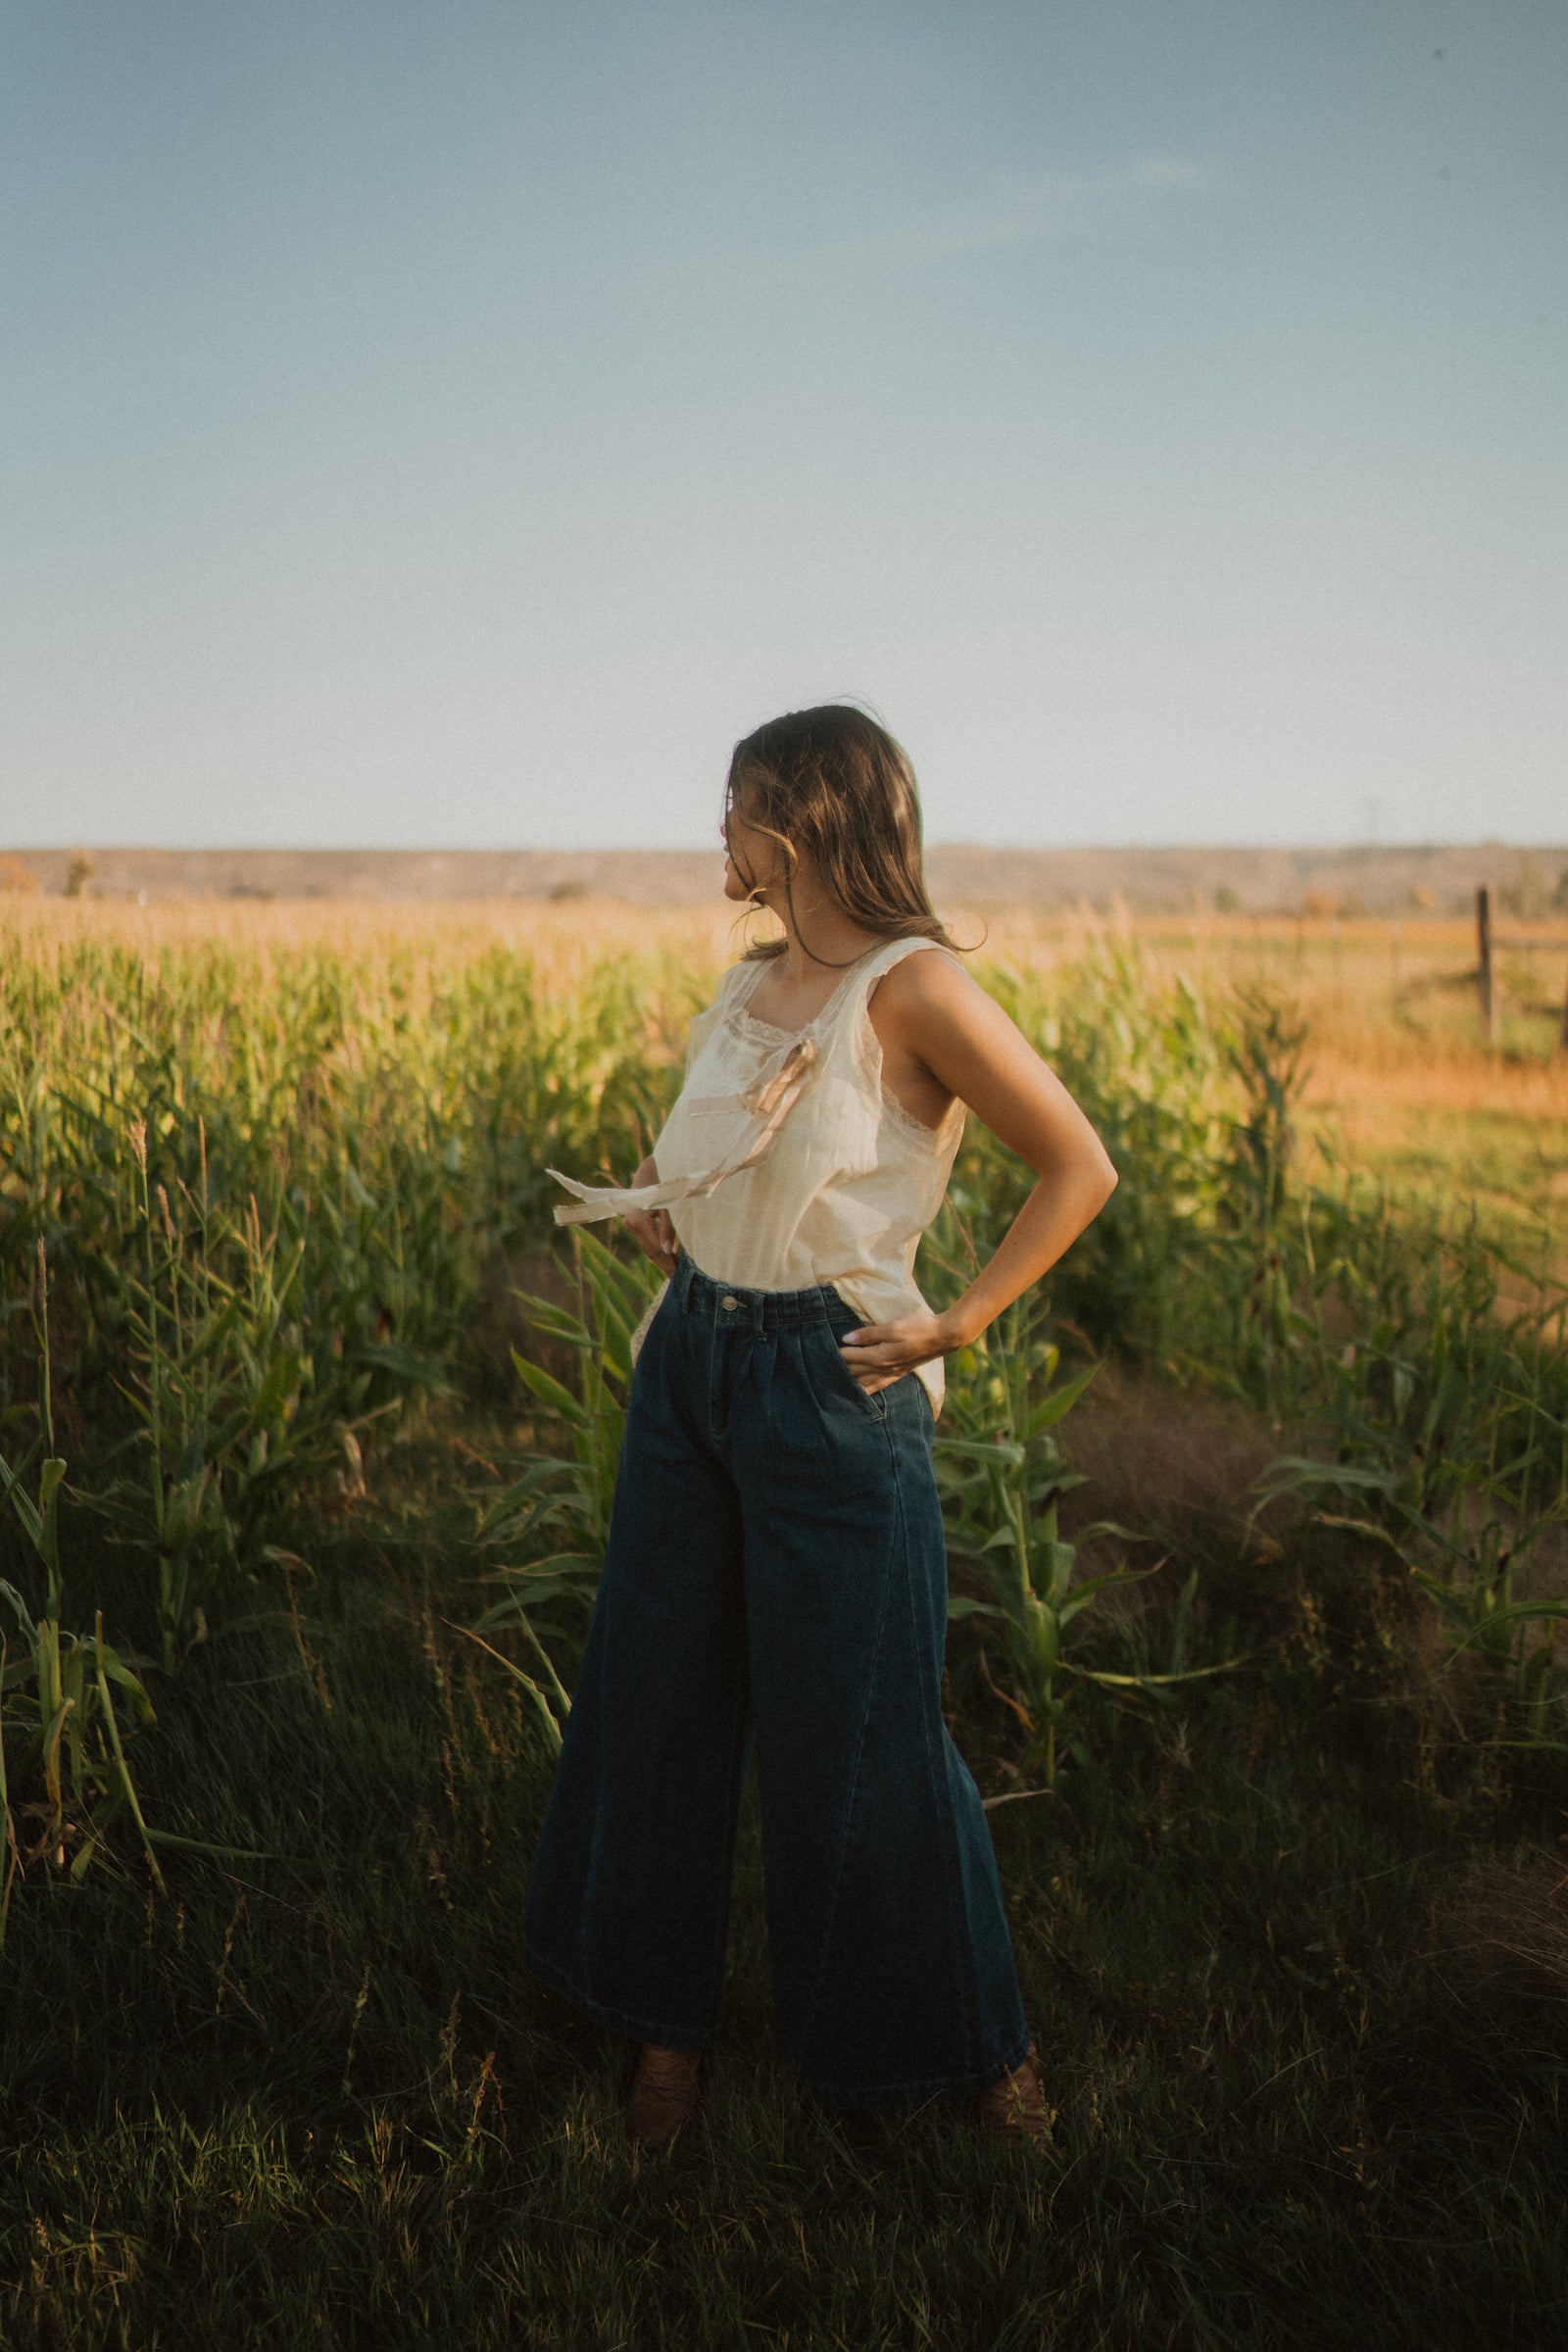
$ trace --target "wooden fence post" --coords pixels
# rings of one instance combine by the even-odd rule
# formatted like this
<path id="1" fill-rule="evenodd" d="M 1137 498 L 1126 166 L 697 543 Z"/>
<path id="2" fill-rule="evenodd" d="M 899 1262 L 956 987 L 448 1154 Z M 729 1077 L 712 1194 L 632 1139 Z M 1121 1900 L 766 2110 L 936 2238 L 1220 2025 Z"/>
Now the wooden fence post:
<path id="1" fill-rule="evenodd" d="M 1493 1048 L 1498 1043 L 1499 1008 L 1494 977 L 1490 888 L 1483 884 L 1476 892 L 1478 957 L 1477 983 L 1482 1031 L 1485 1042 Z"/>

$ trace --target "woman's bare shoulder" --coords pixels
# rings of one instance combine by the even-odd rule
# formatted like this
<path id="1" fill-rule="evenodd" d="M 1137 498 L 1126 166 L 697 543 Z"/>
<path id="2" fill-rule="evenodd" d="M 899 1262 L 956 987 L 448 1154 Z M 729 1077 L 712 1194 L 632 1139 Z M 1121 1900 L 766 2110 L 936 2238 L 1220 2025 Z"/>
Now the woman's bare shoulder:
<path id="1" fill-rule="evenodd" d="M 904 1017 L 919 1018 L 934 1013 L 957 1019 L 982 1015 L 985 1007 L 996 1009 L 995 1002 L 950 951 L 923 951 L 904 956 L 879 979 L 871 1000 L 873 1011 L 900 1022 Z"/>

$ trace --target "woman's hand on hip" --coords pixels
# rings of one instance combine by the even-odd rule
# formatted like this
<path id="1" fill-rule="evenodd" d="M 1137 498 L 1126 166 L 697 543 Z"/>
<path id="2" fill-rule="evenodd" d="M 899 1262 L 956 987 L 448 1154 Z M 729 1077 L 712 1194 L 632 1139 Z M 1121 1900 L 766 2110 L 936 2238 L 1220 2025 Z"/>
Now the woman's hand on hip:
<path id="1" fill-rule="evenodd" d="M 629 1212 L 624 1219 L 625 1226 L 649 1257 L 666 1277 L 673 1275 L 678 1245 L 667 1208 Z M 631 1179 L 636 1186 L 657 1184 L 660 1180 L 656 1164 L 651 1156 L 642 1161 Z"/>
<path id="2" fill-rule="evenodd" d="M 962 1343 L 962 1336 L 952 1327 L 948 1318 L 922 1309 L 884 1323 L 860 1327 L 845 1335 L 840 1350 L 852 1374 L 867 1394 L 875 1394 L 914 1371 L 922 1364 L 945 1355 Z"/>

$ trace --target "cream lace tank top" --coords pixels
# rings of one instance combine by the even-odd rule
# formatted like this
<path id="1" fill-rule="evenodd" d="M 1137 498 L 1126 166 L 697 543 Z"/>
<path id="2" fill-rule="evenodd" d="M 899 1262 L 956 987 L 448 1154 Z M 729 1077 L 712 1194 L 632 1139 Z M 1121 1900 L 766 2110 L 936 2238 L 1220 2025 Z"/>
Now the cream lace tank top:
<path id="1" fill-rule="evenodd" d="M 916 938 L 888 942 L 850 966 L 818 1015 L 801 1031 L 784 1031 L 752 1015 L 748 1005 L 766 964 L 743 963 L 726 972 L 714 1002 L 692 1025 L 685 1085 L 654 1149 L 659 1183 L 635 1188 L 593 1188 L 560 1177 L 576 1199 L 556 1211 L 560 1223 L 588 1221 L 637 1208 L 667 1207 L 680 1246 L 702 1271 L 718 1282 L 769 1291 L 832 1285 L 864 1322 L 882 1322 L 926 1305 L 912 1276 L 916 1247 L 945 1196 L 966 1114 L 957 1099 L 935 1130 L 915 1120 L 882 1088 L 882 1052 L 869 1018 L 869 1000 L 884 974 L 914 952 L 946 953 L 933 941 Z M 936 1411 L 945 1391 L 939 1358 L 918 1368 Z"/>

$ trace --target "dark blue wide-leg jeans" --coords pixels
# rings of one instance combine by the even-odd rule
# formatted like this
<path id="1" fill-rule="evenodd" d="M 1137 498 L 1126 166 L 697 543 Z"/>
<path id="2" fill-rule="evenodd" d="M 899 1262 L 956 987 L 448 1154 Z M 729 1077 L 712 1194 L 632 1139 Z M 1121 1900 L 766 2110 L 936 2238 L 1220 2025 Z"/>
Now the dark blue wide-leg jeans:
<path id="1" fill-rule="evenodd" d="M 991 1840 L 979 1794 L 940 1712 L 948 1582 L 926 1393 L 912 1376 L 869 1397 L 851 1377 L 838 1343 L 858 1318 L 832 1289 L 778 1293 L 725 1289 L 683 1258 L 641 1351 L 632 1389 L 607 1561 L 525 1905 L 523 1958 L 586 2013 L 645 2042 L 705 2050 L 714 2037 L 725 1969 L 735 1828 L 753 1742 L 758 1763 L 776 2036 L 783 2056 L 822 2097 L 847 2105 L 884 2105 L 994 2082 L 1025 2057 L 1028 2039 Z"/>

